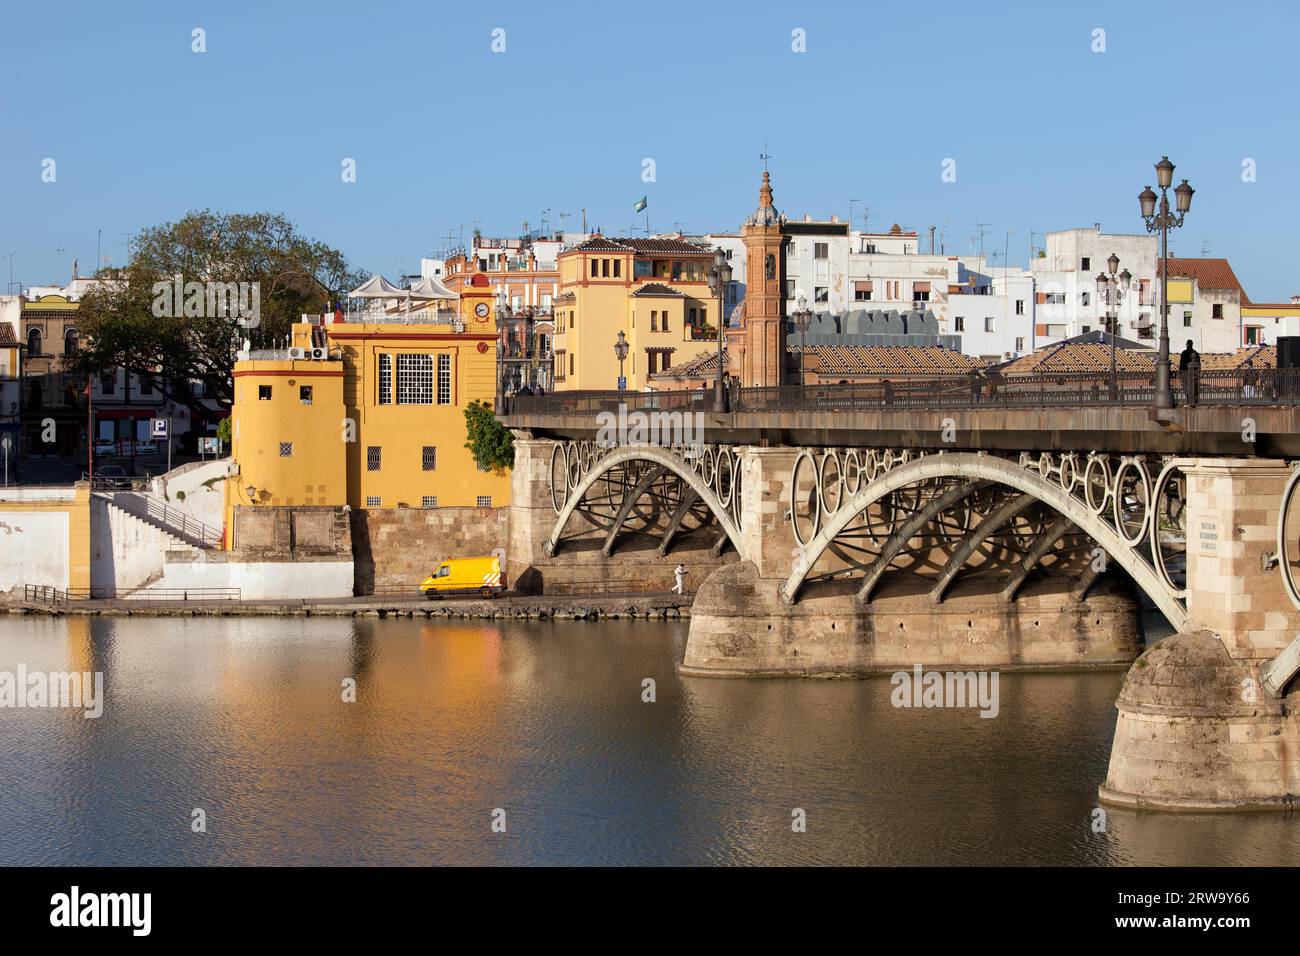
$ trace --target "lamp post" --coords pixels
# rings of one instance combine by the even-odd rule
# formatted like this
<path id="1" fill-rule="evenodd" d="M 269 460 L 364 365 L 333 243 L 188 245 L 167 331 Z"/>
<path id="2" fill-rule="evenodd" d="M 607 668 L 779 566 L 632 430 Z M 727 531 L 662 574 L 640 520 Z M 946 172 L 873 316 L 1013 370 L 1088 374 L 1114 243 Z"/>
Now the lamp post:
<path id="1" fill-rule="evenodd" d="M 1168 233 L 1171 228 L 1181 227 L 1189 209 L 1194 190 L 1185 178 L 1174 190 L 1176 201 L 1176 216 L 1168 201 L 1168 191 L 1175 167 L 1164 155 L 1155 168 L 1160 193 L 1159 198 L 1149 185 L 1139 195 L 1141 213 L 1149 233 L 1159 231 L 1161 236 L 1161 320 L 1158 355 L 1154 391 L 1154 407 L 1158 409 L 1174 408 L 1174 398 L 1172 394 L 1169 346 L 1167 285 L 1168 281 Z"/>
<path id="2" fill-rule="evenodd" d="M 1097 291 L 1105 306 L 1105 315 L 1110 348 L 1110 372 L 1109 397 L 1112 402 L 1119 398 L 1116 365 L 1116 336 L 1119 307 L 1129 288 L 1132 276 L 1126 268 L 1122 273 L 1116 274 L 1119 264 L 1119 257 L 1113 253 L 1106 262 L 1110 272 L 1099 272 L 1096 278 Z"/>
<path id="3" fill-rule="evenodd" d="M 812 311 L 806 308 L 806 295 L 800 294 L 797 300 L 797 309 L 793 315 L 794 322 L 801 335 L 800 347 L 801 347 L 798 359 L 799 377 L 799 384 L 803 385 L 804 381 L 802 356 L 805 345 L 806 332 L 811 323 Z"/>
<path id="4" fill-rule="evenodd" d="M 624 375 L 624 361 L 628 355 L 629 347 L 624 331 L 619 330 L 614 347 L 614 350 L 619 362 L 619 374 L 618 387 L 620 391 L 624 390 L 626 382 Z"/>
<path id="5" fill-rule="evenodd" d="M 503 407 L 504 391 L 504 353 L 507 325 L 507 321 L 509 314 L 504 293 L 499 295 L 495 311 L 496 324 L 498 333 L 497 348 L 496 399 L 496 407 L 499 413 Z"/>
<path id="6" fill-rule="evenodd" d="M 718 297 L 717 374 L 715 386 L 714 411 L 719 413 L 728 411 L 723 379 L 723 353 L 724 331 L 723 301 L 724 293 L 732 278 L 732 268 L 727 262 L 725 251 L 717 246 L 714 251 L 714 265 L 707 277 L 709 287 Z"/>

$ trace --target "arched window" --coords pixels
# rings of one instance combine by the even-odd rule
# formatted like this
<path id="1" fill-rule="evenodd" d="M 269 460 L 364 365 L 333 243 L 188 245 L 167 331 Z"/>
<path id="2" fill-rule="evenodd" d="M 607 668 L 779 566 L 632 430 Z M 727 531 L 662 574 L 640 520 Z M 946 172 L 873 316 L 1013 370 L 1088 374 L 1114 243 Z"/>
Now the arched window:
<path id="1" fill-rule="evenodd" d="M 64 355 L 69 356 L 76 355 L 79 347 L 79 339 L 77 330 L 74 328 L 66 328 L 64 335 Z"/>
<path id="2" fill-rule="evenodd" d="M 41 355 L 42 340 L 40 328 L 33 327 L 29 329 L 27 341 L 28 351 L 29 355 Z"/>
<path id="3" fill-rule="evenodd" d="M 43 392 L 41 380 L 37 378 L 32 378 L 28 380 L 28 389 L 27 404 L 29 409 L 34 410 L 40 410 L 43 406 Z"/>

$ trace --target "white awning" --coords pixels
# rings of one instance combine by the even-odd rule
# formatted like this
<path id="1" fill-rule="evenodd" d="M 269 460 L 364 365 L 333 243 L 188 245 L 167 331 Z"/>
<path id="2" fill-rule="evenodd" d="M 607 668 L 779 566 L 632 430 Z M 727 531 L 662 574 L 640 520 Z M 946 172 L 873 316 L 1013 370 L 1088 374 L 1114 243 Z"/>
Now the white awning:
<path id="1" fill-rule="evenodd" d="M 448 288 L 437 279 L 429 277 L 423 277 L 412 285 L 408 291 L 411 298 L 419 300 L 456 300 L 460 297 Z"/>
<path id="2" fill-rule="evenodd" d="M 376 275 L 357 289 L 349 293 L 349 297 L 360 298 L 403 298 L 407 292 L 393 285 L 381 275 Z"/>

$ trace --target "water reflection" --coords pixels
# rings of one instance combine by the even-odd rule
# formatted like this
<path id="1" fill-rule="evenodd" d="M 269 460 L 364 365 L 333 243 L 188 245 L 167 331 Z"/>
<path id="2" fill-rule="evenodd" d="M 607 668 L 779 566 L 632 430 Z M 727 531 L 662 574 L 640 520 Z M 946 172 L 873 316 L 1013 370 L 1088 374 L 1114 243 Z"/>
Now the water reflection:
<path id="1" fill-rule="evenodd" d="M 1001 676 L 1001 715 L 981 720 L 975 711 L 894 709 L 887 681 L 745 681 L 678 678 L 685 624 L 636 622 L 464 623 L 327 619 L 8 619 L 0 620 L 0 670 L 104 670 L 107 701 L 100 720 L 84 720 L 79 711 L 0 710 L 0 860 L 6 864 L 423 863 L 1291 864 L 1300 850 L 1296 820 L 1273 814 L 1174 816 L 1110 810 L 1107 834 L 1092 834 L 1091 814 L 1108 759 L 1120 673 Z M 190 832 L 192 809 L 207 813 L 208 833 Z M 793 809 L 807 811 L 807 833 L 791 832 Z M 495 808 L 506 810 L 507 833 L 490 831 Z M 656 703 L 641 701 L 645 678 L 656 681 Z M 355 681 L 356 703 L 343 702 L 348 680 Z"/>

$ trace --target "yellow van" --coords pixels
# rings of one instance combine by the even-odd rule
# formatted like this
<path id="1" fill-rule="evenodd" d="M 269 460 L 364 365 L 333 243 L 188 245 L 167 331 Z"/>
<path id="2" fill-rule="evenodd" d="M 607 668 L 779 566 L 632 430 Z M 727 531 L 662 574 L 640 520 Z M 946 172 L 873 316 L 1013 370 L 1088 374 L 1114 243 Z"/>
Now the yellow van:
<path id="1" fill-rule="evenodd" d="M 450 594 L 478 593 L 485 598 L 492 598 L 504 591 L 506 583 L 498 557 L 453 558 L 441 563 L 434 572 L 421 583 L 420 590 L 431 600 Z"/>

